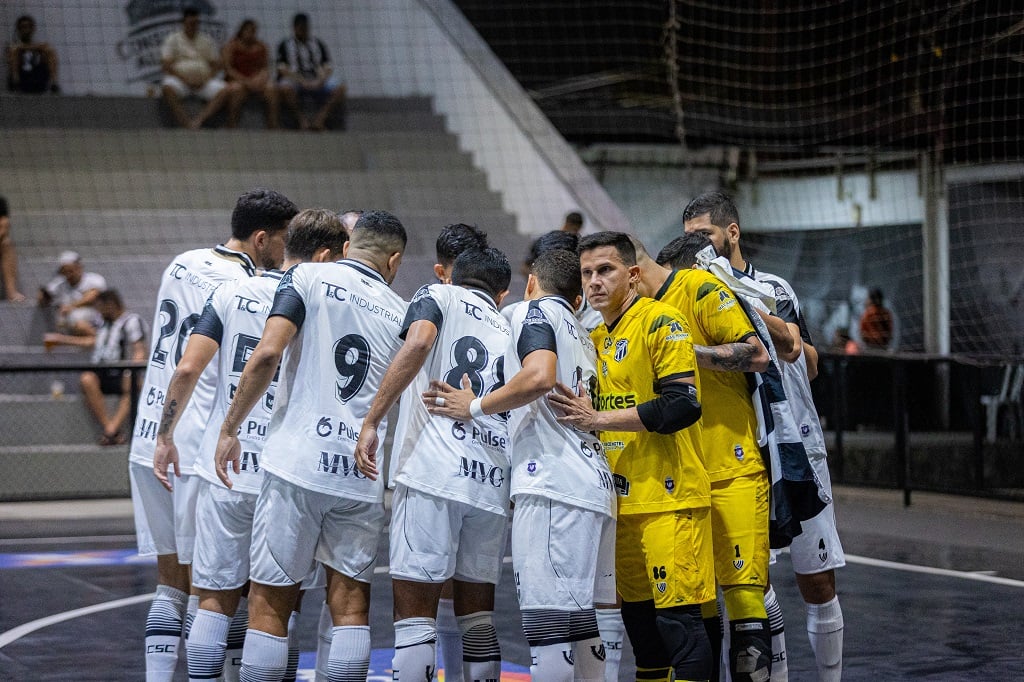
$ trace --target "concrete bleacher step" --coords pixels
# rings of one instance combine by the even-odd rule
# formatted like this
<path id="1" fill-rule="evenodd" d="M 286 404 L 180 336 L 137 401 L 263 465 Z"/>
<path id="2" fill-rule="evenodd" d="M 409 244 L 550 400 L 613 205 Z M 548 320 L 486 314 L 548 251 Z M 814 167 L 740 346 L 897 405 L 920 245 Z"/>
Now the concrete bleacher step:
<path id="1" fill-rule="evenodd" d="M 357 205 L 390 208 L 393 212 L 437 206 L 439 202 L 456 213 L 473 209 L 500 209 L 500 197 L 488 190 L 486 177 L 481 171 L 471 168 L 429 170 L 384 170 L 371 173 L 352 171 L 315 172 L 246 170 L 238 171 L 203 170 L 168 172 L 125 170 L 95 172 L 57 169 L 24 171 L 0 167 L 0 185 L 9 196 L 17 197 L 17 203 L 12 203 L 12 211 L 131 209 L 145 207 L 150 209 L 209 210 L 232 207 L 240 194 L 251 187 L 273 187 L 302 206 L 324 205 L 342 207 Z"/>
<path id="2" fill-rule="evenodd" d="M 60 95 L 18 96 L 4 93 L 0 105 L 0 128 L 83 128 L 109 130 L 159 129 L 165 126 L 159 100 L 145 97 L 68 96 Z M 349 131 L 396 130 L 413 129 L 444 131 L 444 120 L 435 115 L 429 98 L 421 97 L 403 98 L 350 98 L 346 104 L 346 126 Z M 262 118 L 245 116 L 242 125 L 262 126 Z"/>
<path id="3" fill-rule="evenodd" d="M 21 501 L 63 499 L 125 497 L 129 494 L 127 445 L 104 447 L 93 444 L 66 444 L 68 445 L 0 446 L 0 501 L 15 500 Z"/>
<path id="4" fill-rule="evenodd" d="M 59 399 L 49 395 L 13 394 L 0 394 L 0 433 L 4 434 L 3 447 L 52 445 L 67 445 L 95 442 L 103 433 L 90 417 L 80 395 L 65 392 Z M 107 398 L 108 410 L 116 406 L 116 398 Z M 73 389 L 77 384 L 65 384 L 65 388 Z"/>
<path id="5" fill-rule="evenodd" d="M 62 167 L 93 171 L 120 168 L 157 171 L 236 170 L 250 168 L 255 164 L 266 170 L 343 170 L 466 167 L 471 165 L 469 154 L 458 150 L 454 137 L 448 134 L 416 130 L 354 132 L 341 135 L 302 135 L 287 131 L 220 131 L 146 130 L 130 131 L 40 128 L 24 129 L 0 139 L 0 152 L 7 160 L 5 167 L 43 170 Z"/>

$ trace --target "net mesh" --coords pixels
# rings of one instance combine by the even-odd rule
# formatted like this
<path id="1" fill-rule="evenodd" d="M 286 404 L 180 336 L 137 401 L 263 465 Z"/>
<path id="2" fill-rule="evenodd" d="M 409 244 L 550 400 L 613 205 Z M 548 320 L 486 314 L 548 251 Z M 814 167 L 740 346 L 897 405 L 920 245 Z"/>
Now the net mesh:
<path id="1" fill-rule="evenodd" d="M 728 3 L 689 1 L 580 3 L 554 0 L 498 4 L 472 0 L 457 2 L 558 128 L 579 146 L 652 143 L 678 144 L 686 151 L 670 161 L 651 152 L 615 159 L 616 152 L 587 154 L 618 200 L 626 204 L 643 236 L 659 246 L 679 232 L 678 218 L 642 205 L 664 192 L 638 190 L 623 168 L 631 164 L 661 169 L 661 191 L 674 173 L 677 192 L 688 197 L 704 189 L 723 188 L 738 196 L 745 232 L 772 232 L 771 236 L 751 240 L 766 268 L 790 279 L 811 311 L 814 327 L 826 335 L 839 324 L 855 323 L 868 288 L 881 287 L 901 322 L 901 350 L 935 350 L 925 326 L 927 298 L 937 295 L 922 284 L 935 261 L 927 259 L 923 230 L 928 199 L 939 201 L 949 229 L 949 352 L 986 356 L 1021 355 L 1022 286 L 1014 265 L 1024 253 L 1022 165 L 1022 86 L 1024 71 L 1024 27 L 1018 5 L 1010 0 L 870 3 L 804 0 L 776 5 L 745 1 Z M 934 173 L 937 189 L 930 198 L 926 173 Z M 709 163 L 707 149 L 725 150 Z"/>

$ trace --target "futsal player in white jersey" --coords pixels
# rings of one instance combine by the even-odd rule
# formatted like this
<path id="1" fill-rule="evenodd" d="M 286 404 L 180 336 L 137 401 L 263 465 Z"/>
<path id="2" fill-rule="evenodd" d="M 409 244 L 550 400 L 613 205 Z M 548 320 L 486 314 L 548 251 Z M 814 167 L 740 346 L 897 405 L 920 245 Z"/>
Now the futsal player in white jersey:
<path id="1" fill-rule="evenodd" d="M 265 476 L 254 514 L 249 597 L 250 626 L 244 643 L 241 681 L 280 681 L 288 661 L 287 625 L 301 585 L 316 560 L 326 567 L 328 600 L 334 626 L 327 668 L 330 682 L 365 681 L 370 659 L 369 607 L 370 585 L 385 517 L 382 483 L 367 478 L 356 467 L 354 452 L 358 431 L 386 370 L 401 345 L 400 334 L 407 304 L 389 287 L 397 273 L 406 244 L 406 232 L 397 218 L 385 211 L 368 211 L 360 217 L 351 235 L 346 258 L 333 264 L 302 263 L 289 270 L 281 280 L 261 339 L 245 367 L 219 435 L 215 460 L 219 477 L 228 483 L 227 463 L 240 474 L 242 453 L 237 433 L 280 369 L 275 405 L 261 461 Z M 383 438 L 387 423 L 382 419 L 379 436 Z"/>
<path id="2" fill-rule="evenodd" d="M 212 368 L 216 377 L 216 396 L 194 470 L 201 479 L 196 510 L 196 542 L 192 568 L 192 584 L 201 601 L 189 633 L 187 652 L 190 679 L 238 678 L 237 662 L 224 670 L 226 650 L 241 649 L 248 620 L 242 592 L 248 577 L 253 513 L 263 477 L 260 460 L 273 406 L 275 381 L 246 419 L 238 437 L 243 449 L 240 475 L 233 477 L 230 487 L 219 480 L 213 463 L 219 430 L 244 367 L 261 336 L 283 271 L 270 269 L 259 276 L 222 284 L 209 298 L 168 387 L 154 455 L 157 477 L 171 490 L 167 467 L 179 468 L 179 454 L 174 443 L 175 427 L 201 376 L 223 345 L 227 347 Z M 342 257 L 349 235 L 335 213 L 324 209 L 306 209 L 289 222 L 283 270 L 302 262 L 330 262 Z M 298 650 L 294 646 L 290 663 L 297 664 Z"/>
<path id="3" fill-rule="evenodd" d="M 453 577 L 455 610 L 463 638 L 463 672 L 466 680 L 497 680 L 500 676 L 500 651 L 493 622 L 494 587 L 499 580 L 506 537 L 510 469 L 506 415 L 483 415 L 471 421 L 455 421 L 441 417 L 429 417 L 424 424 L 414 452 L 404 457 L 396 478 L 390 535 L 390 566 L 394 595 L 395 635 L 394 679 L 404 682 L 434 679 L 437 605 L 444 582 Z M 356 452 L 361 471 L 369 477 L 377 478 L 378 425 L 422 367 L 429 377 L 457 385 L 466 377 L 476 395 L 483 395 L 504 385 L 504 365 L 512 331 L 497 307 L 507 293 L 512 271 L 503 253 L 490 248 L 463 252 L 453 263 L 452 285 L 435 284 L 422 287 L 413 298 L 403 325 L 404 344 L 386 376 L 362 427 Z"/>
<path id="4" fill-rule="evenodd" d="M 548 250 L 533 259 L 523 301 L 511 307 L 512 346 L 506 360 L 506 386 L 479 398 L 470 390 L 435 381 L 422 398 L 430 413 L 465 422 L 479 415 L 510 411 L 509 428 L 512 469 L 511 495 L 516 507 L 512 527 L 512 557 L 524 631 L 531 647 L 533 679 L 554 682 L 603 682 L 605 656 L 594 607 L 595 602 L 614 603 L 614 498 L 611 473 L 599 439 L 558 421 L 558 416 L 544 397 L 560 382 L 587 396 L 596 384 L 596 353 L 589 335 L 576 318 L 576 309 L 581 303 L 579 255 L 565 250 Z"/>
<path id="5" fill-rule="evenodd" d="M 231 217 L 231 237 L 223 245 L 188 251 L 176 257 L 162 274 L 145 383 L 141 394 L 129 457 L 129 471 L 139 553 L 142 557 L 157 555 L 158 587 L 146 621 L 145 651 L 148 682 L 170 680 L 174 672 L 190 584 L 189 572 L 195 535 L 194 510 L 198 487 L 192 468 L 212 405 L 215 385 L 212 375 L 199 379 L 190 407 L 181 414 L 177 441 L 180 454 L 179 471 L 181 475 L 170 494 L 153 474 L 155 439 L 169 381 L 184 350 L 189 335 L 200 316 L 207 298 L 221 283 L 254 275 L 257 267 L 273 268 L 282 262 L 287 222 L 299 211 L 292 202 L 276 191 L 254 188 L 238 198 Z"/>
<path id="6" fill-rule="evenodd" d="M 805 602 L 807 632 L 816 660 L 818 679 L 824 682 L 835 682 L 841 679 L 844 624 L 841 607 L 835 589 L 835 569 L 845 565 L 845 557 L 837 531 L 824 441 L 810 389 L 810 377 L 817 374 L 817 353 L 813 346 L 794 291 L 787 281 L 776 275 L 760 272 L 743 258 L 740 246 L 739 213 L 729 197 L 721 192 L 707 192 L 694 198 L 684 210 L 683 219 L 685 232 L 701 232 L 708 236 L 719 255 L 728 258 L 734 268 L 759 281 L 770 283 L 775 289 L 777 315 L 765 319 L 780 358 L 784 389 L 797 419 L 805 449 L 819 482 L 821 493 L 828 503 L 825 509 L 812 519 L 802 522 L 802 533 L 794 539 L 790 549 L 797 585 Z M 773 589 L 768 591 L 765 600 L 774 633 L 781 630 L 781 615 Z M 777 626 L 771 612 L 773 608 L 778 612 Z M 778 649 L 773 635 L 773 651 Z M 773 680 L 777 671 L 773 665 Z"/>
<path id="7" fill-rule="evenodd" d="M 462 637 L 454 611 L 452 581 L 447 581 L 442 590 L 437 613 L 437 638 L 438 658 L 442 665 L 446 682 L 463 682 L 463 664 Z M 435 242 L 435 261 L 433 273 L 439 284 L 451 284 L 451 273 L 455 259 L 466 250 L 488 248 L 487 234 L 475 226 L 462 223 L 454 223 L 443 226 Z M 415 379 L 403 393 L 399 403 L 392 454 L 412 452 L 424 422 L 429 417 L 420 404 L 422 392 L 428 388 L 429 380 L 422 369 Z M 390 487 L 394 488 L 394 479 L 401 460 L 395 455 L 390 462 L 389 477 Z"/>

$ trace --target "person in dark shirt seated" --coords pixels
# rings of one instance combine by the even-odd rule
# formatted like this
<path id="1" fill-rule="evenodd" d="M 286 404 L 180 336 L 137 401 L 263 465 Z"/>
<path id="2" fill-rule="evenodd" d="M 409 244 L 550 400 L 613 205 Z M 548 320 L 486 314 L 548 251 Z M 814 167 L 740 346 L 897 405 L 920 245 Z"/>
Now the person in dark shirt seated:
<path id="1" fill-rule="evenodd" d="M 30 15 L 22 15 L 17 19 L 15 27 L 16 40 L 9 44 L 7 50 L 8 74 L 8 89 L 14 92 L 31 93 L 59 92 L 57 81 L 58 68 L 56 51 L 47 43 L 33 41 L 36 25 L 35 20 Z"/>

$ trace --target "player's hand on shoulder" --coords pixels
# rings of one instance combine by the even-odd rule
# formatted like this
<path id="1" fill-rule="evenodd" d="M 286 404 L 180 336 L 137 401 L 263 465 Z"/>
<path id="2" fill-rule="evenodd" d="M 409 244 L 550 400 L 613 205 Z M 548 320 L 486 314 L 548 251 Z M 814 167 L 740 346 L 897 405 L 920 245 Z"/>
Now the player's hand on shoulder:
<path id="1" fill-rule="evenodd" d="M 430 384 L 430 389 L 422 394 L 422 400 L 429 413 L 434 416 L 441 416 L 457 420 L 468 420 L 472 418 L 470 411 L 470 404 L 476 397 L 471 388 L 472 384 L 467 374 L 463 374 L 461 382 L 462 389 L 457 389 L 444 382 L 432 380 Z"/>

